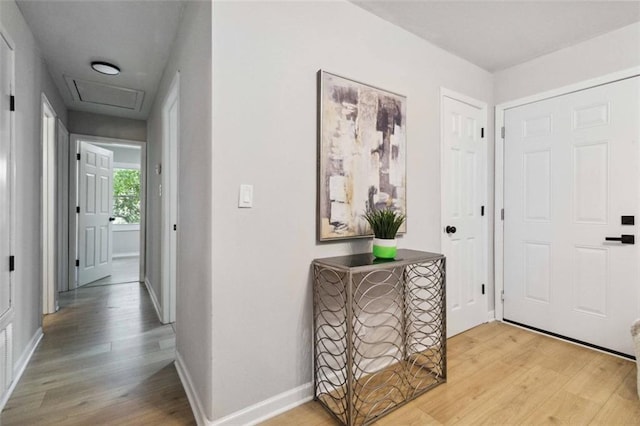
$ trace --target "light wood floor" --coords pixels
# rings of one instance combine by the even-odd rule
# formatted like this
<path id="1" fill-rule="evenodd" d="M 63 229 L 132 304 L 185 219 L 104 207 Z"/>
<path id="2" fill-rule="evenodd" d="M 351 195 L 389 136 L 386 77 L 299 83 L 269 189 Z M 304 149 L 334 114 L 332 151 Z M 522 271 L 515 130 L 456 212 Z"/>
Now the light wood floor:
<path id="1" fill-rule="evenodd" d="M 448 382 L 430 391 L 379 420 L 377 425 L 428 425 L 449 424 L 472 425 L 483 424 L 528 425 L 563 424 L 586 425 L 640 425 L 640 402 L 637 395 L 635 362 L 625 360 L 527 331 L 505 324 L 495 322 L 477 327 L 448 340 Z M 312 426 L 337 424 L 318 403 L 312 401 L 267 421 L 264 425 L 307 425 Z"/>
<path id="2" fill-rule="evenodd" d="M 140 261 L 139 256 L 130 256 L 132 257 L 117 258 L 113 259 L 112 266 L 111 275 L 84 285 L 83 287 L 90 287 L 114 284 L 130 283 L 139 281 L 140 273 L 139 271 L 140 267 Z"/>
<path id="3" fill-rule="evenodd" d="M 45 335 L 1 416 L 1 425 L 95 425 L 102 424 L 125 425 L 186 425 L 195 424 L 190 407 L 174 366 L 175 335 L 170 325 L 163 326 L 158 320 L 145 287 L 137 283 L 85 288 L 61 294 L 59 312 L 45 317 L 44 328 Z"/>

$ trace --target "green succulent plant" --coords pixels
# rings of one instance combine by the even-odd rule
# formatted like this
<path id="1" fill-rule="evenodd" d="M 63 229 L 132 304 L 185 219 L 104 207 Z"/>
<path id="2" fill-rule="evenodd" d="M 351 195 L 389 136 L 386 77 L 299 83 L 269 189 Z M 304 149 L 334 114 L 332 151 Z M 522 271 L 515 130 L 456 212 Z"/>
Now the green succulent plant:
<path id="1" fill-rule="evenodd" d="M 407 217 L 403 214 L 399 213 L 389 208 L 383 209 L 371 209 L 365 212 L 363 216 L 364 218 L 369 224 L 376 238 L 383 239 L 394 239 L 400 227 L 404 222 Z"/>

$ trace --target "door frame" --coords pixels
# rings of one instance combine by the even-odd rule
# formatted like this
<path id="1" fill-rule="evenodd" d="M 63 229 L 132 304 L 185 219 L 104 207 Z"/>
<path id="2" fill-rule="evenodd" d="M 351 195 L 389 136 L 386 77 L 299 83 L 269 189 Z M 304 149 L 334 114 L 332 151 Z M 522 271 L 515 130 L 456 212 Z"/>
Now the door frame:
<path id="1" fill-rule="evenodd" d="M 42 226 L 41 231 L 42 271 L 43 295 L 42 304 L 42 314 L 50 314 L 56 312 L 57 308 L 56 261 L 56 203 L 56 164 L 57 126 L 57 113 L 43 92 L 41 98 L 41 150 L 42 154 L 41 169 L 41 216 Z M 45 125 L 45 120 L 50 129 L 54 134 L 50 134 Z"/>
<path id="2" fill-rule="evenodd" d="M 172 227 L 178 223 L 178 164 L 180 129 L 180 72 L 177 71 L 171 83 L 166 96 L 162 103 L 161 112 L 162 134 L 162 147 L 161 194 L 161 225 L 161 289 L 162 323 L 175 323 L 176 311 L 177 263 L 177 233 Z M 177 104 L 177 120 L 176 131 L 177 137 L 175 141 L 169 137 L 169 129 L 168 116 L 170 108 L 173 104 Z"/>
<path id="3" fill-rule="evenodd" d="M 10 255 L 16 255 L 17 208 L 16 204 L 17 194 L 16 155 L 17 144 L 16 139 L 16 111 L 10 112 L 10 119 L 9 123 L 10 127 L 9 154 L 8 162 L 9 172 L 9 181 L 8 186 L 10 207 L 9 212 L 10 218 L 9 223 Z M 16 78 L 15 74 L 16 52 L 16 44 L 4 26 L 0 22 L 0 36 L 7 44 L 11 52 L 10 81 L 11 79 L 10 91 L 11 95 L 16 96 Z M 4 315 L 0 317 L 0 330 L 6 329 L 13 320 L 15 312 L 14 306 L 15 294 L 15 272 L 9 273 L 10 297 L 10 305 L 9 309 Z M 14 374 L 10 373 L 9 382 Z M 22 259 L 17 259 L 19 263 Z"/>
<path id="4" fill-rule="evenodd" d="M 504 125 L 504 115 L 506 110 L 531 103 L 565 95 L 618 81 L 640 76 L 640 67 L 635 67 L 561 87 L 496 105 L 495 110 L 495 175 L 494 224 L 494 263 L 495 301 L 495 319 L 503 322 L 504 260 L 504 224 L 502 213 L 504 206 L 504 139 L 502 135 L 502 129 Z M 640 313 L 640 296 L 638 302 L 638 309 Z"/>
<path id="5" fill-rule="evenodd" d="M 69 278 L 68 289 L 72 290 L 77 288 L 77 269 L 75 261 L 78 257 L 78 220 L 76 211 L 76 207 L 78 202 L 78 176 L 79 170 L 77 157 L 81 141 L 92 143 L 118 145 L 128 145 L 139 146 L 141 151 L 140 166 L 140 183 L 141 187 L 140 194 L 141 203 L 140 232 L 140 246 L 139 269 L 138 282 L 144 282 L 146 267 L 146 258 L 145 254 L 146 244 L 146 173 L 147 169 L 146 158 L 146 141 L 137 141 L 70 133 L 70 153 L 69 168 L 70 172 L 69 183 L 69 216 L 68 220 L 69 224 L 69 271 L 74 271 L 74 273 L 69 273 Z"/>
<path id="6" fill-rule="evenodd" d="M 440 89 L 440 168 L 441 172 L 440 193 L 440 246 L 442 252 L 442 246 L 443 238 L 442 231 L 446 225 L 445 218 L 448 191 L 445 186 L 448 181 L 443 177 L 447 170 L 444 163 L 445 159 L 445 128 L 444 97 L 449 98 L 464 103 L 480 110 L 482 115 L 481 127 L 485 128 L 485 136 L 482 140 L 484 153 L 481 166 L 478 169 L 483 171 L 483 191 L 481 195 L 480 205 L 486 206 L 487 211 L 481 222 L 481 236 L 483 240 L 481 243 L 482 251 L 482 270 L 480 274 L 488 292 L 489 276 L 489 261 L 488 257 L 490 245 L 488 221 L 489 215 L 487 178 L 488 174 L 488 107 L 487 103 L 449 89 L 442 87 Z M 483 306 L 486 313 L 485 319 L 489 320 L 493 320 L 493 315 L 489 313 L 488 304 L 489 296 L 487 293 L 483 300 Z"/>

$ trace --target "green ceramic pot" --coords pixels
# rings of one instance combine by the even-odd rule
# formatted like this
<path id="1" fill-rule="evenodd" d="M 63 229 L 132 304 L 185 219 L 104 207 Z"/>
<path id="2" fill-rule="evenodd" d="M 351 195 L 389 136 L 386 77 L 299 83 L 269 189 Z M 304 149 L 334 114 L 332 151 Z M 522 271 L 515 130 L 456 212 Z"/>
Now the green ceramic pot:
<path id="1" fill-rule="evenodd" d="M 395 258 L 397 251 L 397 239 L 383 239 L 373 238 L 373 254 L 376 258 L 391 259 Z"/>

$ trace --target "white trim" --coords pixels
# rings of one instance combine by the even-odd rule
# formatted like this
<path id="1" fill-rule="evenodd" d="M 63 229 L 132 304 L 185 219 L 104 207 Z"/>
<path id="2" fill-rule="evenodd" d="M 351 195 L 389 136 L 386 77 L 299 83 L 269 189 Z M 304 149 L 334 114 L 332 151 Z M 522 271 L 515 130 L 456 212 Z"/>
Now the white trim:
<path id="1" fill-rule="evenodd" d="M 77 217 L 76 208 L 78 195 L 77 193 L 78 177 L 78 163 L 76 156 L 79 151 L 79 145 L 80 141 L 84 141 L 104 145 L 127 146 L 139 147 L 141 160 L 140 165 L 140 174 L 141 192 L 140 190 L 141 211 L 139 228 L 140 232 L 140 259 L 139 282 L 144 282 L 145 278 L 146 264 L 145 248 L 146 238 L 146 141 L 127 140 L 123 139 L 102 137 L 82 134 L 70 133 L 70 149 L 69 210 L 69 290 L 77 288 L 77 269 L 74 265 L 78 255 L 77 240 Z"/>
<path id="2" fill-rule="evenodd" d="M 151 299 L 153 305 L 159 320 L 160 321 L 162 321 L 162 307 L 159 305 L 157 297 L 152 285 L 147 277 L 145 277 L 144 281 L 145 287 L 146 287 Z"/>
<path id="3" fill-rule="evenodd" d="M 132 224 L 116 224 L 112 225 L 113 227 L 113 232 L 136 232 L 140 231 L 140 224 L 138 223 L 134 223 Z"/>
<path id="4" fill-rule="evenodd" d="M 443 178 L 445 168 L 444 165 L 444 139 L 445 135 L 444 130 L 444 98 L 446 97 L 469 105 L 480 110 L 482 115 L 481 127 L 485 129 L 485 136 L 482 140 L 482 159 L 483 167 L 482 186 L 483 190 L 478 201 L 478 208 L 483 205 L 487 208 L 485 216 L 481 218 L 481 235 L 483 239 L 482 245 L 482 269 L 481 274 L 482 282 L 489 287 L 491 283 L 489 281 L 489 253 L 491 246 L 488 222 L 489 218 L 488 193 L 488 169 L 489 165 L 488 156 L 488 104 L 465 95 L 440 86 L 440 177 L 441 181 L 440 202 L 440 251 L 442 251 L 442 231 L 447 224 L 444 223 L 445 217 L 446 197 L 447 193 L 444 189 L 445 181 Z M 484 311 L 489 313 L 489 295 L 485 295 L 482 302 L 484 306 Z"/>
<path id="5" fill-rule="evenodd" d="M 115 162 L 114 160 L 113 167 L 115 169 L 127 169 L 140 170 L 140 163 L 135 163 Z"/>
<path id="6" fill-rule="evenodd" d="M 127 253 L 123 253 L 113 254 L 112 257 L 114 259 L 126 258 L 135 257 L 139 257 L 141 253 L 137 252 L 125 252 Z"/>
<path id="7" fill-rule="evenodd" d="M 175 364 L 177 372 L 189 401 L 196 423 L 200 426 L 207 426 L 214 424 L 207 418 L 200 399 L 193 385 L 193 382 L 182 357 L 176 349 L 175 358 Z"/>
<path id="8" fill-rule="evenodd" d="M 503 302 L 501 296 L 504 289 L 504 223 L 501 218 L 501 211 L 504 206 L 504 141 L 501 136 L 501 129 L 504 125 L 504 112 L 508 109 L 551 98 L 630 78 L 640 76 L 640 67 L 634 67 L 628 69 L 554 89 L 530 96 L 498 104 L 495 108 L 495 198 L 494 211 L 495 215 L 494 240 L 494 272 L 495 294 L 495 318 L 499 321 L 503 321 Z"/>
<path id="9" fill-rule="evenodd" d="M 18 361 L 15 365 L 13 373 L 13 379 L 10 386 L 2 396 L 0 403 L 0 411 L 2 411 L 12 394 L 25 371 L 33 355 L 44 335 L 41 327 L 39 327 L 28 343 L 26 347 Z"/>
<path id="10" fill-rule="evenodd" d="M 261 423 L 271 418 L 312 400 L 313 398 L 313 383 L 310 382 L 245 408 L 213 422 L 212 426 L 255 425 Z"/>
<path id="11" fill-rule="evenodd" d="M 44 92 L 41 92 L 41 112 L 40 116 L 41 138 L 41 192 L 40 196 L 41 202 L 41 243 L 42 285 L 42 314 L 49 314 L 57 311 L 57 298 L 58 290 L 56 284 L 56 235 L 57 231 L 56 214 L 56 201 L 55 197 L 57 181 L 56 174 L 57 116 L 55 111 Z"/>
<path id="12" fill-rule="evenodd" d="M 496 320 L 495 315 L 495 310 L 492 310 L 488 312 L 487 322 L 494 322 Z"/>
<path id="13" fill-rule="evenodd" d="M 177 70 L 161 108 L 162 140 L 161 197 L 161 263 L 162 267 L 161 276 L 161 299 L 164 316 L 162 320 L 164 324 L 175 322 L 177 274 L 177 234 L 173 228 L 178 222 L 178 161 L 180 138 L 180 72 Z M 170 128 L 167 118 L 174 104 L 176 109 L 176 129 L 172 129 L 176 135 L 175 141 L 169 136 Z"/>

